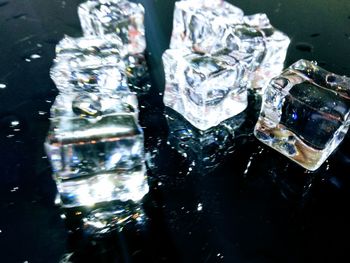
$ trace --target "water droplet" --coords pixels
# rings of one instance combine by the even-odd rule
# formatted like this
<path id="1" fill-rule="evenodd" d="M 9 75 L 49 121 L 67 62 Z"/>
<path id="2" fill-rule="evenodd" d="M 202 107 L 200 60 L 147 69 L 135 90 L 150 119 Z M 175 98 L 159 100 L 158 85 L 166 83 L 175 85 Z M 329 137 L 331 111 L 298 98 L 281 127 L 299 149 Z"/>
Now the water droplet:
<path id="1" fill-rule="evenodd" d="M 33 54 L 29 56 L 31 57 L 30 58 L 34 60 L 34 59 L 38 59 L 42 57 L 41 56 L 37 54 Z"/>
<path id="2" fill-rule="evenodd" d="M 21 123 L 17 120 L 13 120 L 12 122 L 11 120 L 11 127 L 16 127 Z"/>
<path id="3" fill-rule="evenodd" d="M 71 259 L 74 253 L 68 253 L 64 255 L 63 254 L 62 258 L 59 263 L 69 263 L 71 262 L 70 258 Z"/>
<path id="4" fill-rule="evenodd" d="M 12 192 L 12 193 L 17 191 L 18 189 L 19 191 L 19 187 L 15 187 L 9 191 Z"/>
<path id="5" fill-rule="evenodd" d="M 0 89 L 5 89 L 7 87 L 6 84 L 0 83 Z"/>
<path id="6" fill-rule="evenodd" d="M 42 116 L 48 113 L 44 111 L 38 111 L 38 114 Z"/>
<path id="7" fill-rule="evenodd" d="M 97 117 L 101 115 L 102 114 L 101 110 L 102 106 L 99 100 L 99 97 L 93 94 L 88 94 L 90 95 L 78 95 L 74 100 L 72 104 L 72 109 L 75 114 L 84 116 L 89 117 Z"/>
<path id="8" fill-rule="evenodd" d="M 336 76 L 332 75 L 328 75 L 326 78 L 326 81 L 329 83 L 334 83 L 336 80 Z"/>
<path id="9" fill-rule="evenodd" d="M 202 203 L 198 203 L 197 207 L 197 211 L 202 211 L 203 207 Z"/>
<path id="10" fill-rule="evenodd" d="M 23 125 L 22 123 L 17 116 L 13 115 L 5 115 L 7 116 L 3 116 L 0 120 L 0 131 L 5 137 L 10 138 L 14 137 L 14 136 L 18 135 L 18 131 L 19 132 L 23 129 Z"/>
<path id="11" fill-rule="evenodd" d="M 244 175 L 247 175 L 249 171 L 249 169 L 252 163 L 253 158 L 250 158 L 250 159 L 247 164 L 246 169 L 244 172 Z"/>

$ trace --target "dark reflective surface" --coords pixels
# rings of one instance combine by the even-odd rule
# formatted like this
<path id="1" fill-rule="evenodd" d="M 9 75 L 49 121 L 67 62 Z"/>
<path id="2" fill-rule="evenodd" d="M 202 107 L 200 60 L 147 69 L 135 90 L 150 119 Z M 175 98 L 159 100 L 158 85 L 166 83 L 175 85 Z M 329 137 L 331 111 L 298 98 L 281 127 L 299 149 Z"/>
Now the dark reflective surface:
<path id="1" fill-rule="evenodd" d="M 209 170 L 197 161 L 206 157 L 202 147 L 189 147 L 200 152 L 185 155 L 177 149 L 171 140 L 171 129 L 163 112 L 162 96 L 164 77 L 161 61 L 161 55 L 168 45 L 172 24 L 173 0 L 142 1 L 146 10 L 146 29 L 148 44 L 147 58 L 153 87 L 148 94 L 140 95 L 141 122 L 145 132 L 151 190 L 144 203 L 144 208 L 149 219 L 144 226 L 127 225 L 121 233 L 114 233 L 104 238 L 91 239 L 83 232 L 67 233 L 58 208 L 53 203 L 56 191 L 51 176 L 51 169 L 43 149 L 43 144 L 48 128 L 48 113 L 57 91 L 49 77 L 49 71 L 54 55 L 54 47 L 64 34 L 80 36 L 81 32 L 76 10 L 79 1 L 45 0 L 13 0 L 0 2 L 0 84 L 0 119 L 0 210 L 0 262 L 10 262 L 175 262 L 349 262 L 347 238 L 350 233 L 348 210 L 349 196 L 350 139 L 349 134 L 339 148 L 317 172 L 310 173 L 258 142 L 252 134 L 260 102 L 251 97 L 249 110 L 244 113 L 244 121 L 229 139 L 228 150 L 215 148 L 227 146 L 210 144 L 210 156 L 218 157 Z M 350 57 L 350 2 L 346 0 L 332 1 L 317 0 L 307 1 L 241 0 L 233 2 L 247 13 L 266 12 L 274 25 L 292 38 L 286 64 L 290 64 L 301 58 L 318 61 L 323 68 L 336 73 L 350 75 L 349 61 Z"/>

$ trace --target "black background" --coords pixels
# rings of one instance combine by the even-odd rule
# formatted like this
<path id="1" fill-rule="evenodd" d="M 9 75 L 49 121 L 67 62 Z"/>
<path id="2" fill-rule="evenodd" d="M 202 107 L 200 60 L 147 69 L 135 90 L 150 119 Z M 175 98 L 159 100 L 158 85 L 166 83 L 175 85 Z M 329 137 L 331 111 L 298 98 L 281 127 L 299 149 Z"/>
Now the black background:
<path id="1" fill-rule="evenodd" d="M 141 107 L 141 124 L 145 127 L 146 149 L 151 157 L 148 163 L 149 167 L 150 194 L 145 200 L 145 209 L 150 220 L 142 229 L 127 228 L 120 234 L 116 234 L 102 240 L 91 240 L 83 236 L 67 235 L 58 208 L 53 205 L 55 194 L 55 185 L 51 178 L 51 170 L 43 148 L 43 144 L 49 124 L 49 109 L 57 93 L 48 73 L 54 57 L 54 48 L 63 35 L 82 36 L 77 13 L 77 5 L 82 1 L 72 0 L 0 0 L 0 83 L 7 85 L 0 92 L 0 262 L 55 263 L 72 252 L 71 262 L 284 262 L 350 262 L 349 247 L 349 196 L 350 140 L 349 135 L 339 148 L 317 172 L 311 174 L 256 141 L 251 133 L 256 117 L 257 104 L 252 100 L 239 136 L 232 140 L 231 149 L 220 158 L 220 165 L 214 169 L 205 169 L 199 164 L 193 166 L 193 156 L 184 157 L 166 143 L 169 132 L 162 103 L 164 80 L 161 55 L 168 46 L 171 32 L 174 0 L 148 0 L 140 1 L 146 9 L 145 21 L 148 47 L 147 53 L 153 87 L 149 93 L 139 96 Z M 230 1 L 248 13 L 266 12 L 272 24 L 290 36 L 292 40 L 286 62 L 287 66 L 301 58 L 318 61 L 327 70 L 340 74 L 350 75 L 350 2 L 346 0 L 296 0 L 292 1 L 262 0 Z M 12 121 L 18 121 L 19 125 L 15 127 L 10 126 Z M 29 58 L 33 54 L 41 55 L 39 59 Z M 199 204 L 204 208 L 200 211 L 196 210 Z"/>

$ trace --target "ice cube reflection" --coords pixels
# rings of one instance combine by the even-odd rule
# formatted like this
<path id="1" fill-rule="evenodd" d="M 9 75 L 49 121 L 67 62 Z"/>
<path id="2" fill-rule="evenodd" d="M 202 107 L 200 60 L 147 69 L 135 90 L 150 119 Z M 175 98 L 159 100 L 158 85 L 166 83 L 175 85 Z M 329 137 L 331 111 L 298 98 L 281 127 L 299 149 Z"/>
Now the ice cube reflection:
<path id="1" fill-rule="evenodd" d="M 189 160 L 193 164 L 193 168 L 202 171 L 208 172 L 216 168 L 225 158 L 230 152 L 234 151 L 235 145 L 235 138 L 236 132 L 244 122 L 246 116 L 244 112 L 221 123 L 216 127 L 203 131 L 198 130 L 190 124 L 180 115 L 176 112 L 168 108 L 166 110 L 166 117 L 169 129 L 168 143 Z"/>

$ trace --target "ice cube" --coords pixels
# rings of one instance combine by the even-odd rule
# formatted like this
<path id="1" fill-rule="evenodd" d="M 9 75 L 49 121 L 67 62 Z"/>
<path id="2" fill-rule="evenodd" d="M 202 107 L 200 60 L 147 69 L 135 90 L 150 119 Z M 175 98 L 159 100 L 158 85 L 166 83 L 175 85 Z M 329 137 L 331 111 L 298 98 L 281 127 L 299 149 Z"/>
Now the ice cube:
<path id="1" fill-rule="evenodd" d="M 123 0 L 113 0 L 109 1 L 89 1 L 80 5 L 79 12 L 81 23 L 85 37 L 94 36 L 100 38 L 113 37 L 120 39 L 127 53 L 123 52 L 123 60 L 126 66 L 126 72 L 128 79 L 129 86 L 133 91 L 142 92 L 147 92 L 150 87 L 150 79 L 149 79 L 147 62 L 144 53 L 143 53 L 146 47 L 144 32 L 144 26 L 143 22 L 144 18 L 144 10 L 142 5 L 133 3 Z"/>
<path id="2" fill-rule="evenodd" d="M 52 119 L 49 133 L 46 143 L 46 149 L 52 165 L 63 207 L 89 206 L 98 203 L 116 200 L 125 201 L 138 201 L 147 193 L 148 188 L 145 176 L 143 141 L 143 132 L 136 122 L 134 115 L 123 112 L 110 112 L 101 110 L 101 105 L 97 104 L 90 107 L 84 104 L 84 100 L 78 99 L 78 105 L 73 105 L 72 114 L 67 116 L 63 115 Z"/>
<path id="3" fill-rule="evenodd" d="M 224 1 L 216 1 L 188 0 L 186 1 L 179 1 L 175 2 L 174 18 L 173 23 L 173 31 L 170 44 L 170 49 L 175 49 L 187 47 L 198 53 L 212 53 L 221 48 L 222 48 L 222 42 L 217 39 L 223 39 L 229 26 L 230 25 L 240 23 L 243 19 L 243 11 L 240 9 Z"/>
<path id="4" fill-rule="evenodd" d="M 105 92 L 109 94 L 122 91 L 129 91 L 127 83 L 127 79 L 125 71 L 125 65 L 121 57 L 124 53 L 119 50 L 123 50 L 122 44 L 118 42 L 118 38 L 110 37 L 103 39 L 98 39 L 94 37 L 82 38 L 75 38 L 66 37 L 60 41 L 56 48 L 57 57 L 50 72 L 51 77 L 60 91 L 64 93 L 74 91 Z"/>
<path id="5" fill-rule="evenodd" d="M 83 31 L 85 36 L 94 35 L 102 36 L 110 34 L 117 34 L 125 45 L 127 45 L 129 53 L 132 54 L 142 53 L 145 49 L 146 45 L 145 39 L 144 18 L 144 9 L 142 5 L 130 2 L 126 0 L 93 0 L 80 4 L 78 12 Z"/>
<path id="6" fill-rule="evenodd" d="M 261 32 L 263 34 L 265 49 L 264 55 L 261 61 L 258 66 L 254 69 L 249 81 L 248 87 L 261 93 L 262 94 L 264 90 L 267 86 L 270 80 L 274 77 L 279 75 L 282 71 L 284 67 L 284 63 L 286 56 L 288 47 L 290 43 L 290 40 L 288 36 L 282 32 L 276 29 L 271 25 L 269 20 L 266 14 L 260 14 L 262 13 L 244 17 L 245 24 L 250 26 Z"/>
<path id="7" fill-rule="evenodd" d="M 269 20 L 265 14 L 257 14 L 249 16 L 244 16 L 243 11 L 223 1 L 208 1 L 188 0 L 176 2 L 175 6 L 173 32 L 170 45 L 170 49 L 182 49 L 187 48 L 194 52 L 202 54 L 224 54 L 232 56 L 244 64 L 247 69 L 251 72 L 248 84 L 248 87 L 260 93 L 263 92 L 271 78 L 280 74 L 283 68 L 287 50 L 290 40 L 286 35 L 272 27 Z"/>
<path id="8" fill-rule="evenodd" d="M 255 135 L 259 140 L 275 149 L 307 169 L 312 171 L 318 169 L 327 158 L 337 147 L 343 139 L 349 127 L 350 121 L 350 79 L 344 76 L 339 76 L 329 72 L 319 67 L 315 63 L 304 60 L 300 60 L 285 70 L 282 74 L 271 81 L 263 96 L 263 103 L 259 119 L 255 128 Z"/>
<path id="9" fill-rule="evenodd" d="M 244 79 L 245 69 L 237 60 L 230 56 L 224 55 L 213 56 L 209 55 L 201 55 L 178 49 L 168 49 L 163 55 L 163 60 L 166 77 L 166 86 L 164 96 L 164 101 L 165 105 L 175 110 L 184 116 L 191 124 L 199 129 L 204 130 L 217 125 L 222 121 L 238 114 L 244 110 L 247 106 L 247 91 L 245 87 Z"/>

